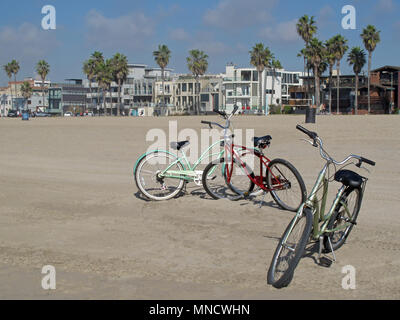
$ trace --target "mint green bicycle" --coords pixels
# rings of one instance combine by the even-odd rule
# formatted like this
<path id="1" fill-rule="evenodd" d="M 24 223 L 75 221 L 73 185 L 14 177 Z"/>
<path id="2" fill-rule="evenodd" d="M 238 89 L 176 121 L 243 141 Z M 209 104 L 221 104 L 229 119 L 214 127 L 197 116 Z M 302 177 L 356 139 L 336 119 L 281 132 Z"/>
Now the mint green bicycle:
<path id="1" fill-rule="evenodd" d="M 223 147 L 228 134 L 228 129 L 232 128 L 230 120 L 239 108 L 236 107 L 230 116 L 224 114 L 226 121 L 224 134 L 224 138 L 214 143 L 206 149 L 194 164 L 190 163 L 183 148 L 188 146 L 190 142 L 186 141 L 175 142 L 171 143 L 171 149 L 181 153 L 180 157 L 166 150 L 156 150 L 150 151 L 142 155 L 136 162 L 134 168 L 134 174 L 136 185 L 140 192 L 147 198 L 151 200 L 160 201 L 172 199 L 181 193 L 187 183 L 193 182 L 198 186 L 202 186 L 202 181 L 203 171 L 198 169 L 203 160 L 209 157 L 216 159 L 222 159 L 224 155 L 225 151 Z M 247 179 L 244 183 L 241 181 L 234 181 L 227 183 L 227 187 L 234 192 L 248 192 L 252 186 L 250 181 L 245 177 L 239 177 L 239 179 Z M 213 148 L 218 146 L 218 152 L 212 152 Z M 242 186 L 239 188 L 233 187 L 233 183 Z M 202 121 L 204 125 L 210 122 Z M 223 112 L 215 111 L 220 114 Z"/>
<path id="2" fill-rule="evenodd" d="M 320 155 L 326 162 L 318 177 L 309 197 L 299 208 L 296 215 L 289 224 L 277 247 L 268 272 L 268 283 L 277 288 L 287 287 L 293 278 L 295 269 L 304 253 L 306 246 L 310 240 L 319 242 L 319 250 L 318 261 L 321 266 L 330 266 L 332 260 L 321 258 L 321 253 L 332 253 L 334 262 L 336 259 L 334 251 L 340 248 L 345 242 L 356 222 L 360 209 L 366 185 L 368 179 L 352 171 L 342 169 L 335 173 L 334 179 L 342 184 L 328 213 L 325 215 L 325 210 L 329 180 L 329 165 L 341 166 L 353 159 L 359 161 L 355 165 L 360 168 L 364 162 L 375 167 L 375 162 L 356 155 L 351 155 L 340 162 L 336 161 L 324 150 L 321 138 L 317 134 L 298 125 L 297 129 L 309 136 L 313 141 L 305 140 L 315 147 L 319 147 Z M 323 191 L 321 200 L 316 197 L 319 190 Z"/>

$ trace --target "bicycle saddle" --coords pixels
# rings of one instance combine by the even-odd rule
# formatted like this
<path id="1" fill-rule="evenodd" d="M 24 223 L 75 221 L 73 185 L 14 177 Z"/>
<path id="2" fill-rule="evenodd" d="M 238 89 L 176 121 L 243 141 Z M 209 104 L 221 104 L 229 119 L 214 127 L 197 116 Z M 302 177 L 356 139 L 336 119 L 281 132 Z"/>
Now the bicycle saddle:
<path id="1" fill-rule="evenodd" d="M 188 141 L 183 141 L 179 142 L 172 142 L 171 144 L 171 148 L 175 150 L 180 150 L 184 147 L 190 144 L 190 142 Z"/>
<path id="2" fill-rule="evenodd" d="M 254 137 L 253 139 L 255 148 L 256 147 L 262 147 L 264 148 L 270 144 L 270 140 L 272 140 L 272 137 L 269 135 L 262 137 Z"/>
<path id="3" fill-rule="evenodd" d="M 363 180 L 361 176 L 354 172 L 349 170 L 339 170 L 335 175 L 335 180 L 347 186 L 349 186 L 355 188 L 359 188 L 362 184 Z"/>

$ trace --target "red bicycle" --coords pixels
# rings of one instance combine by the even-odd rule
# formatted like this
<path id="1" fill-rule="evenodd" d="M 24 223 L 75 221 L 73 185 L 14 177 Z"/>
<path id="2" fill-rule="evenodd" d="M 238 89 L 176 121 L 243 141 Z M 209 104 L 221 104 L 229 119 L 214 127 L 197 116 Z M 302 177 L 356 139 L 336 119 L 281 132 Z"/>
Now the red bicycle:
<path id="1" fill-rule="evenodd" d="M 225 127 L 215 122 L 202 121 L 203 124 L 208 124 L 210 127 L 217 126 L 224 130 L 224 139 L 225 157 L 214 161 L 208 164 L 203 173 L 202 178 L 202 184 L 208 195 L 214 199 L 218 199 L 227 198 L 231 200 L 236 200 L 254 197 L 262 194 L 265 195 L 270 192 L 275 202 L 283 209 L 296 212 L 300 206 L 306 199 L 306 188 L 303 179 L 295 167 L 288 161 L 281 159 L 270 160 L 264 154 L 264 149 L 270 146 L 272 137 L 268 135 L 261 137 L 253 137 L 254 147 L 249 147 L 234 145 L 233 140 L 234 136 L 229 132 L 231 118 L 237 110 L 236 107 L 234 111 L 229 117 L 225 112 L 215 111 L 223 117 L 226 121 Z"/>

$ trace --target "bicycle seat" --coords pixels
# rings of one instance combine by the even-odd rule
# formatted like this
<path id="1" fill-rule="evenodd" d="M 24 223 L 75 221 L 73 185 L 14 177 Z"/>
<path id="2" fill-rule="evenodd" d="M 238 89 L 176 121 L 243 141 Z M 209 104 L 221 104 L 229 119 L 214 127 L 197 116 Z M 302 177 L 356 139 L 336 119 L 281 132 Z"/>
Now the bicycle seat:
<path id="1" fill-rule="evenodd" d="M 335 175 L 335 180 L 347 186 L 349 186 L 355 188 L 360 188 L 363 182 L 363 180 L 361 176 L 354 172 L 349 170 L 339 170 Z"/>
<path id="2" fill-rule="evenodd" d="M 255 148 L 256 147 L 260 147 L 264 148 L 270 144 L 270 140 L 272 140 L 272 137 L 269 135 L 262 137 L 254 137 L 253 139 Z"/>
<path id="3" fill-rule="evenodd" d="M 191 143 L 188 141 L 183 141 L 179 142 L 172 142 L 171 144 L 171 148 L 175 150 L 180 150 L 184 147 L 188 146 Z"/>

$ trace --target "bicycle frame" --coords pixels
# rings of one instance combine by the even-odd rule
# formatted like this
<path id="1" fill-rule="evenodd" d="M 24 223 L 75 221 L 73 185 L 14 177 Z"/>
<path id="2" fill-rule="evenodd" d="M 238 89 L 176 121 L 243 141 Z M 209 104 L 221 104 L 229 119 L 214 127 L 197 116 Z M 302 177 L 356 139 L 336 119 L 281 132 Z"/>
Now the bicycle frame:
<path id="1" fill-rule="evenodd" d="M 296 217 L 292 223 L 290 232 L 286 235 L 288 236 L 292 230 L 297 220 L 302 214 L 305 207 L 310 208 L 313 214 L 313 229 L 312 238 L 317 241 L 322 235 L 343 229 L 346 229 L 350 225 L 350 221 L 336 228 L 332 229 L 327 228 L 329 221 L 346 188 L 343 184 L 338 191 L 330 209 L 326 215 L 325 210 L 327 200 L 328 186 L 329 182 L 326 176 L 328 169 L 330 163 L 328 161 L 321 171 L 311 192 L 305 203 L 301 205 L 297 212 Z M 317 192 L 323 187 L 323 196 L 321 200 L 321 206 L 319 206 L 317 196 Z M 341 203 L 345 210 L 350 217 L 350 213 L 347 207 L 346 203 Z M 287 238 L 283 240 L 286 242 Z"/>
<path id="2" fill-rule="evenodd" d="M 250 180 L 262 190 L 268 192 L 275 190 L 279 190 L 285 187 L 281 184 L 277 187 L 270 189 L 264 185 L 264 174 L 266 171 L 264 167 L 267 169 L 275 180 L 278 181 L 278 179 L 272 172 L 269 166 L 271 160 L 267 158 L 259 148 L 250 148 L 243 146 L 237 146 L 231 143 L 230 148 L 226 145 L 226 152 L 232 155 L 228 158 L 229 164 L 227 167 L 227 182 L 230 183 L 233 171 L 233 164 L 235 159 L 239 160 L 240 165 Z M 240 151 L 245 152 L 241 156 L 245 155 L 247 150 L 247 153 L 252 154 L 259 158 L 260 163 L 260 172 L 259 176 L 252 177 L 247 165 L 243 162 L 241 158 L 235 150 L 235 148 L 238 149 L 240 148 Z"/>
<path id="3" fill-rule="evenodd" d="M 211 151 L 217 144 L 221 145 L 222 140 L 219 140 L 207 148 L 193 165 L 191 165 L 183 149 L 181 152 L 183 157 L 177 157 L 175 161 L 174 161 L 164 170 L 160 174 L 161 177 L 171 178 L 182 179 L 186 180 L 188 182 L 196 180 L 200 176 L 200 180 L 201 178 L 202 171 L 196 170 L 204 158 L 211 156 L 211 157 L 216 156 L 219 158 L 223 157 L 224 152 L 223 150 L 216 153 L 211 153 Z M 169 169 L 179 162 L 183 165 L 184 170 L 180 171 L 174 170 Z"/>

